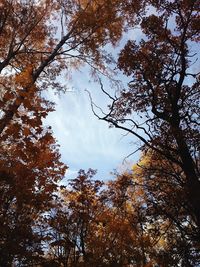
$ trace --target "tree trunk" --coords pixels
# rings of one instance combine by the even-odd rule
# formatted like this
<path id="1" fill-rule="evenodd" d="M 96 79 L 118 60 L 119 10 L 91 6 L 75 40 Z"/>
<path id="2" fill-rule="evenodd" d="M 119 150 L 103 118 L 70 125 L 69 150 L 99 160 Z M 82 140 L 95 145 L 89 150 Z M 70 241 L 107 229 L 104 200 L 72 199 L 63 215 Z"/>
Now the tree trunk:
<path id="1" fill-rule="evenodd" d="M 182 162 L 182 168 L 186 177 L 187 182 L 186 183 L 187 188 L 186 188 L 188 195 L 189 200 L 192 207 L 192 210 L 194 215 L 196 219 L 196 223 L 199 229 L 199 236 L 200 234 L 200 181 L 197 173 L 196 170 L 195 164 L 191 156 L 190 152 L 186 143 L 181 129 L 177 127 L 176 128 L 172 128 L 172 131 L 178 146 L 178 152 Z"/>

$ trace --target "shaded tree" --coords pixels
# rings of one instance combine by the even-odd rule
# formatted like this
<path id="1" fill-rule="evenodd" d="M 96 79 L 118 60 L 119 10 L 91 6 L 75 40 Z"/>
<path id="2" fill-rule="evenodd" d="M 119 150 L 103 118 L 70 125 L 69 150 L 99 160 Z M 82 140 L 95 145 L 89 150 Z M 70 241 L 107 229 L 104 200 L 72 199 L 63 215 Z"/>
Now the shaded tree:
<path id="1" fill-rule="evenodd" d="M 49 217 L 48 223 L 50 228 L 49 233 L 50 237 L 51 237 L 49 253 L 50 257 L 60 264 L 62 263 L 65 266 L 91 266 L 92 262 L 91 256 L 96 257 L 95 255 L 91 254 L 88 245 L 94 233 L 94 225 L 97 225 L 98 215 L 101 211 L 101 203 L 99 200 L 99 191 L 103 183 L 98 180 L 93 180 L 92 178 L 96 172 L 90 168 L 87 172 L 80 170 L 77 177 L 69 182 L 67 188 L 63 187 L 60 192 L 61 196 L 61 203 L 60 207 L 56 208 Z"/>
<path id="2" fill-rule="evenodd" d="M 64 266 L 86 266 L 104 267 L 121 266 L 139 266 L 143 267 L 152 266 L 198 266 L 200 258 L 197 236 L 197 229 L 194 218 L 190 216 L 189 207 L 185 198 L 184 183 L 185 178 L 180 171 L 180 167 L 172 165 L 164 158 L 159 155 L 149 153 L 142 157 L 129 173 L 116 174 L 115 180 L 109 181 L 104 187 L 99 181 L 91 180 L 90 176 L 91 172 L 86 172 L 80 171 L 78 177 L 71 181 L 71 187 L 63 188 L 61 196 L 62 202 L 61 206 L 56 208 L 49 218 L 49 232 L 50 240 L 48 253 L 51 261 Z M 165 171 L 160 173 L 160 168 Z"/>
<path id="3" fill-rule="evenodd" d="M 1 88 L 5 93 L 1 98 L 1 102 L 0 107 L 2 111 L 2 115 L 0 119 L 0 133 L 2 133 L 8 124 L 13 120 L 21 106 L 30 100 L 33 86 L 37 87 L 37 91 L 40 92 L 48 87 L 52 87 L 55 89 L 62 89 L 67 87 L 56 79 L 61 73 L 68 75 L 70 71 L 71 67 L 76 67 L 85 62 L 95 70 L 99 69 L 103 72 L 105 69 L 105 62 L 111 58 L 102 51 L 102 47 L 109 42 L 114 45 L 120 38 L 122 34 L 124 22 L 124 18 L 120 15 L 124 8 L 120 0 L 110 1 L 70 1 L 72 0 L 60 1 L 11 1 L 5 0 L 1 2 L 0 10 L 1 14 L 0 28 L 1 42 L 0 60 Z M 139 9 L 139 4 L 131 9 Z M 23 76 L 28 73 L 25 77 Z"/>
<path id="4" fill-rule="evenodd" d="M 32 1 L 3 0 L 0 4 L 0 126 L 1 155 L 0 160 L 0 185 L 1 195 L 0 199 L 1 241 L 1 266 L 9 266 L 15 261 L 22 265 L 32 264 L 32 258 L 42 255 L 41 242 L 44 238 L 38 233 L 40 228 L 39 217 L 50 209 L 58 181 L 63 177 L 66 168 L 60 161 L 60 156 L 50 128 L 42 127 L 43 119 L 54 109 L 53 104 L 44 99 L 44 90 L 51 87 L 58 91 L 66 88 L 66 86 L 57 81 L 60 75 L 69 75 L 71 69 L 83 63 L 87 63 L 94 69 L 105 71 L 103 61 L 106 57 L 101 48 L 109 42 L 115 45 L 122 33 L 124 19 L 120 16 L 119 1 L 50 1 Z M 121 6 L 121 10 L 125 7 Z"/>
<path id="5" fill-rule="evenodd" d="M 199 251 L 198 228 L 196 225 L 194 216 L 190 211 L 191 208 L 186 197 L 185 187 L 186 179 L 180 167 L 172 162 L 170 162 L 164 157 L 159 154 L 155 154 L 153 151 L 149 152 L 145 155 L 143 155 L 137 165 L 133 167 L 133 186 L 143 192 L 143 197 L 145 205 L 145 215 L 148 226 L 148 231 L 151 235 L 152 245 L 156 250 L 151 254 L 151 257 L 155 257 L 157 263 L 166 266 L 177 266 L 179 263 L 182 266 L 197 266 L 199 261 Z"/>
<path id="6" fill-rule="evenodd" d="M 41 99 L 33 95 L 32 100 L 32 110 L 22 109 L 19 111 L 18 116 L 11 124 L 7 126 L 1 137 L 0 160 L 0 256 L 0 266 L 11 266 L 13 261 L 17 261 L 21 264 L 30 264 L 38 260 L 43 254 L 41 242 L 45 239 L 43 234 L 42 223 L 44 213 L 51 209 L 54 205 L 55 193 L 57 190 L 57 184 L 64 176 L 66 167 L 60 160 L 60 156 L 57 146 L 50 130 L 44 128 L 38 123 L 49 109 L 47 101 L 43 103 Z M 36 105 L 38 110 L 33 112 Z"/>
<path id="7" fill-rule="evenodd" d="M 199 5 L 198 1 L 191 1 L 184 0 L 180 1 L 144 1 L 147 5 L 142 17 L 138 17 L 140 27 L 144 37 L 138 42 L 133 40 L 129 40 L 119 55 L 118 64 L 119 69 L 126 75 L 131 77 L 128 88 L 122 90 L 115 96 L 108 94 L 101 85 L 103 92 L 107 94 L 111 102 L 108 113 L 101 116 L 96 113 L 93 105 L 93 111 L 99 119 L 107 121 L 112 126 L 123 130 L 139 138 L 144 148 L 149 148 L 162 155 L 168 160 L 179 166 L 183 172 L 186 178 L 186 182 L 184 186 L 187 200 L 191 205 L 191 212 L 196 216 L 196 223 L 200 228 L 200 196 L 199 165 L 199 73 L 195 72 L 195 67 L 197 63 L 198 57 L 194 51 L 199 40 Z M 153 8 L 155 14 L 149 14 L 148 8 Z"/>

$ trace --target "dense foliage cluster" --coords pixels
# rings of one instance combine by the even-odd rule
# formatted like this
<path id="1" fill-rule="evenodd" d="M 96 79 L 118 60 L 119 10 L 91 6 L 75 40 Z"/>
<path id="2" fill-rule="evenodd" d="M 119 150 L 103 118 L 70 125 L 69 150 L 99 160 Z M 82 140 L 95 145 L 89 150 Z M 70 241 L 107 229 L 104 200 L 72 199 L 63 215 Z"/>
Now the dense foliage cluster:
<path id="1" fill-rule="evenodd" d="M 127 88 L 122 90 L 113 97 L 107 93 L 111 102 L 108 113 L 102 117 L 96 114 L 99 118 L 108 122 L 112 126 L 125 130 L 126 132 L 135 136 L 141 141 L 144 149 L 150 149 L 163 156 L 170 162 L 178 165 L 181 169 L 186 178 L 185 185 L 186 198 L 191 203 L 191 213 L 195 216 L 198 227 L 200 227 L 200 193 L 199 144 L 199 120 L 200 108 L 199 101 L 200 97 L 199 82 L 199 70 L 197 65 L 199 54 L 197 46 L 199 39 L 200 30 L 199 25 L 199 5 L 198 1 L 145 1 L 147 9 L 139 20 L 142 38 L 138 41 L 134 40 L 129 40 L 120 53 L 118 60 L 118 67 L 127 76 L 131 78 Z M 153 9 L 149 13 L 148 9 Z M 101 89 L 106 93 L 105 89 Z"/>
<path id="2" fill-rule="evenodd" d="M 188 205 L 185 199 L 183 184 L 184 179 L 178 169 L 174 171 L 174 166 L 169 166 L 167 162 L 159 157 L 155 158 L 150 154 L 143 157 L 138 165 L 134 166 L 132 171 L 120 175 L 116 175 L 115 179 L 104 184 L 100 180 L 93 180 L 94 170 L 85 171 L 81 170 L 76 178 L 70 181 L 68 187 L 62 187 L 59 193 L 60 199 L 57 200 L 57 205 L 46 217 L 46 225 L 48 238 L 46 243 L 47 249 L 44 257 L 41 266 L 64 266 L 71 267 L 88 266 L 102 267 L 143 266 L 168 266 L 172 267 L 181 266 L 196 266 L 200 261 L 199 246 L 197 238 L 197 229 L 193 218 L 188 216 Z M 161 177 L 157 170 L 158 166 L 161 168 L 166 168 Z"/>
<path id="3" fill-rule="evenodd" d="M 125 0 L 1 0 L 0 5 L 0 267 L 23 266 L 103 267 L 162 266 L 197 266 L 200 261 L 200 193 L 199 162 L 199 74 L 197 68 L 198 54 L 194 53 L 199 39 L 199 4 L 197 0 L 143 0 L 139 1 Z M 54 104 L 44 98 L 44 91 L 50 88 L 56 91 L 65 90 L 66 86 L 60 77 L 69 76 L 72 69 L 88 63 L 93 73 L 110 77 L 109 66 L 113 67 L 114 61 L 105 49 L 108 44 L 116 46 L 124 32 L 135 27 L 140 27 L 142 40 L 129 40 L 120 53 L 116 68 L 132 79 L 126 89 L 117 90 L 114 97 L 106 92 L 100 79 L 101 88 L 111 101 L 109 112 L 102 117 L 93 110 L 99 118 L 138 137 L 142 143 L 143 155 L 138 164 L 128 173 L 116 175 L 115 179 L 105 184 L 92 179 L 96 171 L 80 171 L 77 178 L 70 181 L 67 187 L 59 187 L 58 183 L 64 177 L 67 166 L 61 162 L 59 151 L 50 126 L 45 128 L 42 121 L 54 108 Z"/>

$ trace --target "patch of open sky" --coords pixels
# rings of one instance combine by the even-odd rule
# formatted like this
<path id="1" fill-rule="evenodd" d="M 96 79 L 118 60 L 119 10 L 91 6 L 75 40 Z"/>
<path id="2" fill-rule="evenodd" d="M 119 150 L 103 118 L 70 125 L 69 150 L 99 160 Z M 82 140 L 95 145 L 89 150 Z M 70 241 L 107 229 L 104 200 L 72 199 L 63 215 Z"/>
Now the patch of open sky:
<path id="1" fill-rule="evenodd" d="M 139 153 L 136 153 L 124 160 L 130 154 L 137 149 L 137 144 L 138 140 L 132 136 L 125 136 L 125 132 L 119 129 L 109 128 L 107 123 L 99 120 L 93 115 L 88 94 L 85 90 L 90 91 L 94 102 L 104 110 L 106 110 L 110 100 L 103 94 L 98 83 L 93 82 L 90 75 L 89 67 L 85 66 L 79 71 L 73 71 L 71 80 L 66 82 L 64 78 L 60 77 L 62 83 L 66 83 L 68 89 L 66 93 L 55 94 L 53 90 L 49 90 L 45 95 L 46 98 L 56 103 L 55 111 L 49 114 L 44 123 L 51 126 L 55 137 L 60 147 L 62 159 L 69 167 L 66 175 L 66 179 L 74 178 L 79 169 L 86 169 L 91 168 L 99 170 L 95 178 L 103 180 L 107 180 L 112 177 L 110 173 L 114 170 L 123 171 L 132 166 L 139 159 Z M 116 59 L 120 51 L 129 39 L 134 39 L 138 42 L 142 36 L 141 28 L 136 28 L 124 33 L 123 37 L 114 49 L 110 44 L 105 47 L 106 52 L 110 53 Z M 105 87 L 104 89 L 113 95 L 116 89 L 111 87 L 110 83 L 102 77 L 102 82 Z M 121 80 L 126 85 L 130 79 L 118 74 L 114 79 Z"/>
<path id="2" fill-rule="evenodd" d="M 72 89 L 64 94 L 56 94 L 50 89 L 46 95 L 46 97 L 56 103 L 56 110 L 48 115 L 48 116 L 44 123 L 52 126 L 53 133 L 59 144 L 62 157 L 62 160 L 70 167 L 65 178 L 74 178 L 79 169 L 86 169 L 91 168 L 99 170 L 98 171 L 96 178 L 103 180 L 111 179 L 110 173 L 114 169 L 123 170 L 125 169 L 137 161 L 139 155 L 138 153 L 130 157 L 124 163 L 123 161 L 136 147 L 133 143 L 137 141 L 137 140 L 130 136 L 124 136 L 124 132 L 120 130 L 112 128 L 109 128 L 107 123 L 103 121 L 99 121 L 92 112 L 88 95 L 85 89 L 90 91 L 95 102 L 104 109 L 108 105 L 107 98 L 102 93 L 98 84 L 93 82 L 89 82 L 90 78 L 86 68 L 84 68 L 82 73 L 76 73 L 73 80 L 70 82 Z"/>
<path id="3" fill-rule="evenodd" d="M 95 103 L 105 110 L 109 102 L 105 95 L 101 92 L 99 84 L 91 81 L 88 67 L 83 67 L 80 72 L 73 72 L 71 81 L 66 82 L 69 89 L 65 94 L 55 95 L 53 91 L 49 90 L 46 97 L 56 103 L 56 108 L 55 112 L 50 113 L 45 121 L 45 124 L 51 125 L 55 136 L 60 146 L 60 150 L 63 161 L 70 167 L 65 178 L 72 178 L 76 176 L 78 170 L 91 168 L 99 170 L 96 178 L 106 180 L 111 178 L 110 173 L 115 169 L 124 170 L 134 164 L 139 159 L 139 152 L 130 157 L 123 164 L 123 160 L 138 147 L 138 140 L 132 136 L 124 136 L 125 133 L 121 130 L 108 127 L 107 123 L 103 121 L 99 121 L 92 112 L 88 95 L 85 88 L 90 92 Z M 124 46 L 128 40 L 135 40 L 137 44 L 144 37 L 140 27 L 131 29 L 125 33 L 115 49 L 111 45 L 107 45 L 104 49 L 116 59 L 120 51 Z M 102 78 L 104 89 L 113 95 L 115 88 L 111 88 L 108 81 Z M 131 79 L 118 74 L 115 78 L 122 81 L 126 85 Z M 149 7 L 149 14 L 156 14 L 155 10 Z M 168 22 L 173 26 L 173 21 Z M 196 69 L 196 63 L 192 66 Z"/>

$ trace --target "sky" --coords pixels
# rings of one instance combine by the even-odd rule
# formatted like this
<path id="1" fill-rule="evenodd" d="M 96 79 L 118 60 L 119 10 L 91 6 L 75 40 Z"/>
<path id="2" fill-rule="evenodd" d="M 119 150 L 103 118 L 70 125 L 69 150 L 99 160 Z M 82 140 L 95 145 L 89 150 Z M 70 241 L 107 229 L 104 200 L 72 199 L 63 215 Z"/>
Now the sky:
<path id="1" fill-rule="evenodd" d="M 95 103 L 96 103 L 101 107 L 106 107 L 108 103 L 108 99 L 99 92 L 101 92 L 99 84 L 90 81 L 91 79 L 88 68 L 84 67 L 81 71 L 74 72 L 71 80 L 63 80 L 69 89 L 65 94 L 61 94 L 59 95 L 50 90 L 48 92 L 47 98 L 56 103 L 56 110 L 48 115 L 47 119 L 45 121 L 46 125 L 52 126 L 52 129 L 57 142 L 60 146 L 60 150 L 63 162 L 67 164 L 69 168 L 66 175 L 66 179 L 73 178 L 75 177 L 79 169 L 83 169 L 87 170 L 89 168 L 97 169 L 98 172 L 96 178 L 103 180 L 107 180 L 113 177 L 111 174 L 115 169 L 120 172 L 130 168 L 139 158 L 139 152 L 129 157 L 124 161 L 126 157 L 138 148 L 138 140 L 133 136 L 126 135 L 126 133 L 118 129 L 110 128 L 106 122 L 98 120 L 92 112 L 88 94 L 85 90 L 89 90 Z M 113 51 L 113 48 L 109 47 L 110 51 L 116 55 L 124 45 L 129 38 L 138 41 L 144 36 L 139 28 L 137 29 L 133 29 L 125 33 L 117 49 Z M 153 9 L 149 9 L 149 13 L 151 14 L 155 12 Z M 106 90 L 108 90 L 109 85 L 106 83 Z"/>
<path id="2" fill-rule="evenodd" d="M 98 119 L 92 112 L 89 96 L 85 90 L 90 91 L 93 99 L 100 107 L 107 108 L 108 100 L 102 92 L 98 83 L 92 82 L 89 67 L 85 66 L 79 70 L 72 71 L 71 79 L 66 79 L 60 77 L 62 85 L 65 82 L 68 89 L 67 93 L 55 94 L 54 90 L 49 90 L 45 96 L 48 99 L 56 103 L 55 110 L 49 114 L 44 123 L 51 126 L 53 131 L 54 136 L 60 146 L 61 159 L 69 167 L 66 174 L 65 178 L 62 183 L 65 183 L 67 179 L 72 179 L 76 177 L 77 172 L 81 169 L 87 170 L 90 168 L 97 170 L 97 174 L 94 178 L 106 181 L 114 178 L 112 173 L 116 171 L 121 172 L 128 170 L 136 163 L 139 158 L 139 152 L 129 155 L 138 148 L 138 141 L 134 136 L 130 136 L 120 129 L 109 128 L 107 123 Z M 139 40 L 142 34 L 140 29 L 129 30 L 129 33 L 124 33 L 123 37 L 114 50 L 111 45 L 107 45 L 106 50 L 114 56 L 118 56 L 118 54 L 128 40 L 131 39 Z M 109 92 L 114 93 L 110 87 L 109 83 L 105 79 L 104 84 Z M 116 77 L 116 79 L 125 79 L 125 75 L 124 78 L 120 77 Z M 125 85 L 127 82 L 123 81 Z"/>
<path id="3" fill-rule="evenodd" d="M 105 108 L 108 103 L 108 99 L 101 92 L 99 84 L 92 82 L 88 82 L 91 80 L 87 68 L 84 68 L 82 72 L 77 72 L 71 81 L 66 81 L 69 89 L 65 94 L 56 94 L 52 91 L 48 91 L 48 99 L 53 100 L 56 104 L 55 111 L 49 114 L 45 122 L 46 125 L 51 125 L 55 137 L 60 146 L 60 150 L 62 157 L 62 161 L 67 164 L 69 168 L 66 174 L 66 179 L 71 179 L 75 177 L 79 169 L 87 170 L 89 168 L 96 169 L 97 173 L 96 178 L 102 180 L 108 180 L 113 178 L 112 172 L 116 170 L 120 172 L 127 170 L 137 161 L 139 155 L 138 153 L 126 159 L 125 158 L 136 149 L 135 141 L 138 141 L 132 136 L 125 136 L 125 132 L 119 129 L 109 128 L 109 125 L 105 122 L 98 119 L 92 112 L 89 97 L 86 89 L 90 91 L 95 102 L 100 106 Z"/>

